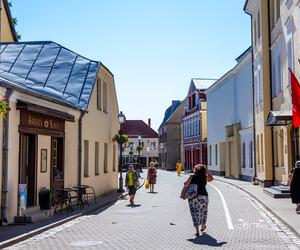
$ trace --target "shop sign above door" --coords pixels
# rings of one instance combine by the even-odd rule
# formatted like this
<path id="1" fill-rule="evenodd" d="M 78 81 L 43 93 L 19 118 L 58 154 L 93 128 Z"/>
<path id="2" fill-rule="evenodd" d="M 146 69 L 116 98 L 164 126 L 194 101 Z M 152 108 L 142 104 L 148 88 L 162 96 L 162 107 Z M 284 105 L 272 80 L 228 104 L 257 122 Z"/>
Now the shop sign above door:
<path id="1" fill-rule="evenodd" d="M 60 132 L 64 132 L 65 123 L 62 119 L 50 116 L 32 112 L 25 111 L 21 111 L 21 127 L 24 128 L 28 128 L 42 130 L 55 131 Z"/>

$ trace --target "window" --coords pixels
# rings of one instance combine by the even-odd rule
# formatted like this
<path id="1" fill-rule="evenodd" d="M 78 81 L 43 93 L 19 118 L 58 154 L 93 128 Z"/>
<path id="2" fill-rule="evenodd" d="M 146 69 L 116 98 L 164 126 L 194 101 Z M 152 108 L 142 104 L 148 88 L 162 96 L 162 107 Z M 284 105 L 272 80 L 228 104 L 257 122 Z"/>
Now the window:
<path id="1" fill-rule="evenodd" d="M 99 175 L 99 142 L 95 142 L 95 175 Z"/>
<path id="2" fill-rule="evenodd" d="M 279 140 L 279 145 L 280 161 L 279 166 L 282 167 L 284 166 L 284 134 L 283 129 L 280 129 Z"/>
<path id="3" fill-rule="evenodd" d="M 156 142 L 151 142 L 151 146 L 152 150 L 156 150 Z"/>
<path id="4" fill-rule="evenodd" d="M 276 167 L 280 166 L 278 164 L 278 139 L 279 135 L 278 134 L 278 130 L 274 128 L 274 132 L 273 135 L 274 139 L 273 144 L 274 145 L 273 148 L 274 161 L 273 163 L 275 167 Z"/>
<path id="5" fill-rule="evenodd" d="M 218 146 L 219 145 L 215 144 L 215 165 L 219 164 L 218 163 Z"/>
<path id="6" fill-rule="evenodd" d="M 257 39 L 260 39 L 261 28 L 260 25 L 261 22 L 260 17 L 260 11 L 258 11 L 257 16 Z"/>
<path id="7" fill-rule="evenodd" d="M 260 147 L 259 149 L 260 144 L 259 139 L 259 135 L 257 135 L 256 144 L 256 149 L 257 161 L 257 165 L 260 165 Z"/>
<path id="8" fill-rule="evenodd" d="M 291 19 L 287 22 L 286 27 L 287 33 L 286 42 L 287 46 L 286 44 L 287 63 L 287 67 L 294 71 L 294 50 L 293 37 L 293 33 L 295 30 L 294 23 L 292 19 Z M 288 71 L 289 78 L 288 76 L 288 85 L 290 85 L 290 75 Z"/>
<path id="9" fill-rule="evenodd" d="M 84 140 L 84 177 L 89 177 L 89 142 L 88 140 Z"/>
<path id="10" fill-rule="evenodd" d="M 108 173 L 108 143 L 104 143 L 104 162 L 103 160 L 104 166 L 104 173 Z"/>
<path id="11" fill-rule="evenodd" d="M 140 144 L 143 148 L 144 146 L 144 142 L 142 141 L 141 140 Z"/>
<path id="12" fill-rule="evenodd" d="M 248 167 L 253 168 L 253 143 L 251 140 L 250 145 L 250 152 L 249 156 L 250 162 L 250 166 Z"/>
<path id="13" fill-rule="evenodd" d="M 254 75 L 255 75 L 255 80 L 256 78 L 255 85 L 256 89 L 255 87 L 256 104 L 260 104 L 262 102 L 263 96 L 262 91 L 263 93 L 262 82 L 262 72 L 261 65 L 258 65 Z"/>
<path id="14" fill-rule="evenodd" d="M 246 164 L 246 156 L 245 158 L 246 154 L 246 151 L 245 142 L 243 142 L 242 147 L 242 167 L 245 168 Z"/>
<path id="15" fill-rule="evenodd" d="M 210 144 L 209 147 L 209 165 L 211 165 L 211 160 L 212 152 L 212 148 Z"/>
<path id="16" fill-rule="evenodd" d="M 281 93 L 283 89 L 282 80 L 282 68 L 281 53 L 281 49 L 279 45 L 278 45 L 280 41 L 276 41 L 277 45 L 273 48 L 271 53 L 272 67 L 272 96 L 273 98 L 277 96 Z"/>
<path id="17" fill-rule="evenodd" d="M 53 181 L 59 181 L 64 180 L 64 153 L 63 155 L 64 149 L 64 139 L 62 138 L 52 137 L 51 148 L 51 158 L 53 169 L 52 171 Z"/>
<path id="18" fill-rule="evenodd" d="M 280 0 L 275 0 L 276 2 L 274 5 L 275 8 L 274 13 L 275 14 L 274 17 L 274 24 L 276 24 L 276 23 L 280 17 Z"/>
<path id="19" fill-rule="evenodd" d="M 100 78 L 97 78 L 97 108 L 98 110 L 102 110 L 102 83 Z"/>
<path id="20" fill-rule="evenodd" d="M 254 46 L 256 46 L 257 40 L 256 42 L 257 38 L 257 30 L 256 25 L 256 21 L 255 19 L 253 25 L 254 29 L 253 32 L 253 36 Z"/>
<path id="21" fill-rule="evenodd" d="M 263 151 L 264 145 L 263 138 L 263 134 L 260 135 L 261 139 L 260 141 L 261 143 L 261 148 L 260 146 L 261 154 L 261 165 L 265 164 L 264 163 L 264 156 Z"/>
<path id="22" fill-rule="evenodd" d="M 107 83 L 104 82 L 103 85 L 103 110 L 106 114 L 107 112 Z"/>
<path id="23" fill-rule="evenodd" d="M 116 144 L 114 144 L 113 147 L 113 171 L 116 171 Z"/>

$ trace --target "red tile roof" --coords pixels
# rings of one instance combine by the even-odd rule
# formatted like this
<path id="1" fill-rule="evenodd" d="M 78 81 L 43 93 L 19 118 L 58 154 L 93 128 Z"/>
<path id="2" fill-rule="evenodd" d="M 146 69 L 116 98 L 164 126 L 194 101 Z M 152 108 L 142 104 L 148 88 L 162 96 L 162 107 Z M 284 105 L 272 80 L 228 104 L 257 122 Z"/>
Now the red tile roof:
<path id="1" fill-rule="evenodd" d="M 136 137 L 140 136 L 143 138 L 158 138 L 158 133 L 149 126 L 142 120 L 126 120 L 126 121 L 122 126 L 122 133 L 126 134 L 130 137 Z"/>

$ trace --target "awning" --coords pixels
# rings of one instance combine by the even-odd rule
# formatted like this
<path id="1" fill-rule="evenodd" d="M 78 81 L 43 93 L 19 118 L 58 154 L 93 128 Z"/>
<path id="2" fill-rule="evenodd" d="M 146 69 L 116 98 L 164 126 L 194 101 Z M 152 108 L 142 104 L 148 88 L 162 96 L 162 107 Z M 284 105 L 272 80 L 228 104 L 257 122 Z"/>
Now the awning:
<path id="1" fill-rule="evenodd" d="M 292 111 L 270 111 L 267 118 L 266 125 L 269 126 L 284 126 L 290 123 L 291 123 L 292 119 Z"/>

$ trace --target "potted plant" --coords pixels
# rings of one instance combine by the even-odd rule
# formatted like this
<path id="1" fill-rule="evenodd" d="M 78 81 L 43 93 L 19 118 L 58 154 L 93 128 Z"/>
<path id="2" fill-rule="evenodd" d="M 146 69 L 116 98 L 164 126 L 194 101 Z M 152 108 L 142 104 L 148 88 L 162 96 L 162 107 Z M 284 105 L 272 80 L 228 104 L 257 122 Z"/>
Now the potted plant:
<path id="1" fill-rule="evenodd" d="M 122 145 L 123 144 L 127 142 L 128 142 L 128 136 L 125 134 L 117 134 L 112 138 L 113 142 L 117 142 L 117 143 Z"/>
<path id="2" fill-rule="evenodd" d="M 52 190 L 50 189 L 45 188 L 47 187 L 42 187 L 39 192 L 39 201 L 40 209 L 49 209 L 51 208 L 52 194 Z"/>

